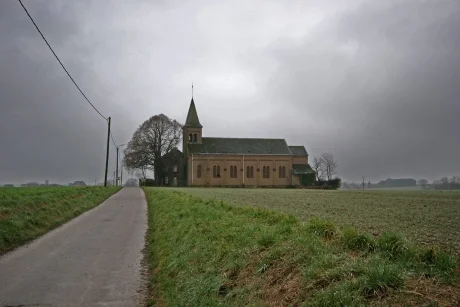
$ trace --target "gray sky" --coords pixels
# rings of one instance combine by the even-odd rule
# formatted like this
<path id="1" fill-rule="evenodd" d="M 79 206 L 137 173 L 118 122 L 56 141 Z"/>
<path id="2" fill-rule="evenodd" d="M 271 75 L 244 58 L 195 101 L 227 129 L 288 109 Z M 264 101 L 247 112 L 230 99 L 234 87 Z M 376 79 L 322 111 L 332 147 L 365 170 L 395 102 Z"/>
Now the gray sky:
<path id="1" fill-rule="evenodd" d="M 460 175 L 460 137 L 458 119 L 460 112 L 460 4 L 459 0 L 313 1 L 95 1 L 53 1 L 23 0 L 25 5 L 67 68 L 90 99 L 104 115 L 113 117 L 113 135 L 119 144 L 127 142 L 136 128 L 150 116 L 161 113 L 184 122 L 190 101 L 192 79 L 195 86 L 194 96 L 204 136 L 267 137 L 285 138 L 291 145 L 305 145 L 311 157 L 327 151 L 335 155 L 339 164 L 339 175 L 346 180 L 361 180 L 362 175 L 371 180 L 404 177 L 435 179 L 441 176 Z M 0 8 L 0 184 L 50 180 L 54 182 L 103 180 L 106 143 L 106 123 L 86 102 L 62 70 L 17 1 L 2 0 Z M 112 153 L 110 164 L 112 173 L 116 162 Z"/>

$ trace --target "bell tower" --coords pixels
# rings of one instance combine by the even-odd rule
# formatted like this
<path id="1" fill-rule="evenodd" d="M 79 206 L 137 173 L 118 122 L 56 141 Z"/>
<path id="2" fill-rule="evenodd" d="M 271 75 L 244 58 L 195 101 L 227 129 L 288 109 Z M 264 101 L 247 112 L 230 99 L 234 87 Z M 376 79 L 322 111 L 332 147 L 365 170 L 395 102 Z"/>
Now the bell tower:
<path id="1" fill-rule="evenodd" d="M 192 97 L 190 105 L 185 124 L 183 127 L 183 152 L 188 155 L 188 144 L 202 144 L 202 127 L 203 127 L 200 123 L 197 113 L 194 101 L 193 96 Z"/>

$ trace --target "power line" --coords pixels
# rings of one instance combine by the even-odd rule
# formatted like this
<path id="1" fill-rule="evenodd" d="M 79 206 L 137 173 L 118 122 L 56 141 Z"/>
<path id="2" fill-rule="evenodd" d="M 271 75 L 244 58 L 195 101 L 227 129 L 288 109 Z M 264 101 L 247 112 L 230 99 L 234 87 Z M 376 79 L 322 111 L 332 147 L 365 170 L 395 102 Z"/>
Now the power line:
<path id="1" fill-rule="evenodd" d="M 74 80 L 61 61 L 48 42 L 44 36 L 31 16 L 24 5 L 21 0 L 18 0 L 21 5 L 38 31 L 45 42 L 58 61 L 69 77 L 80 92 L 86 100 L 93 108 L 99 115 L 107 121 L 108 119 L 100 113 L 97 109 L 91 102 L 83 92 Z"/>
<path id="2" fill-rule="evenodd" d="M 111 132 L 110 134 L 111 138 L 113 143 L 115 147 L 117 147 L 116 143 L 112 134 Z"/>

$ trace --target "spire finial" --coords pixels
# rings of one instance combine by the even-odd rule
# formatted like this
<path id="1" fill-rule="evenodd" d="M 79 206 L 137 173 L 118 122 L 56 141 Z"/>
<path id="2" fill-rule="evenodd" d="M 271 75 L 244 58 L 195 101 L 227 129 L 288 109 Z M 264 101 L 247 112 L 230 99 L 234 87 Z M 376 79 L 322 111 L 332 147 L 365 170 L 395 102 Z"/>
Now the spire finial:
<path id="1" fill-rule="evenodd" d="M 193 97 L 193 80 L 192 82 L 192 99 Z"/>

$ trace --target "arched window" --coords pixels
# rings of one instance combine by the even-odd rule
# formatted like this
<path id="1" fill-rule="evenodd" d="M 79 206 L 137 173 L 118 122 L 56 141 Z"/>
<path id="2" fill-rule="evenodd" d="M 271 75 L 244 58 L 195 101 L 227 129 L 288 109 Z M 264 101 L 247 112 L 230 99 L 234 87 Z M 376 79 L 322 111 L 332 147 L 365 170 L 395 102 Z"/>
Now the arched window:
<path id="1" fill-rule="evenodd" d="M 247 178 L 254 178 L 254 167 L 252 166 L 247 166 L 246 175 Z"/>
<path id="2" fill-rule="evenodd" d="M 193 141 L 192 140 L 192 135 L 190 132 L 189 137 L 189 142 Z"/>
<path id="3" fill-rule="evenodd" d="M 279 166 L 279 178 L 286 178 L 285 167 L 286 166 Z"/>
<path id="4" fill-rule="evenodd" d="M 197 178 L 201 178 L 202 172 L 202 167 L 200 163 L 197 168 Z"/>
<path id="5" fill-rule="evenodd" d="M 215 164 L 213 167 L 213 178 L 217 178 L 217 167 Z"/>
<path id="6" fill-rule="evenodd" d="M 230 166 L 230 178 L 237 178 L 237 166 L 233 165 L 234 166 Z"/>
<path id="7" fill-rule="evenodd" d="M 217 178 L 220 178 L 220 165 L 217 165 Z"/>
<path id="8" fill-rule="evenodd" d="M 263 178 L 270 178 L 270 167 L 268 166 L 263 166 Z"/>
<path id="9" fill-rule="evenodd" d="M 195 133 L 193 137 L 193 142 L 196 143 L 197 141 L 197 134 Z"/>

